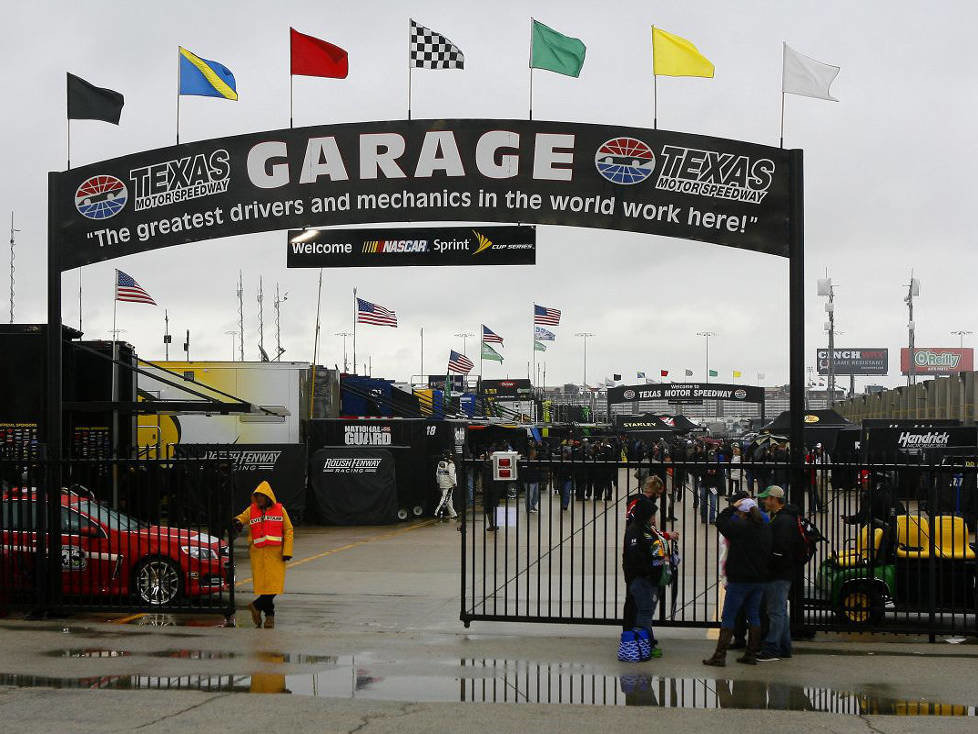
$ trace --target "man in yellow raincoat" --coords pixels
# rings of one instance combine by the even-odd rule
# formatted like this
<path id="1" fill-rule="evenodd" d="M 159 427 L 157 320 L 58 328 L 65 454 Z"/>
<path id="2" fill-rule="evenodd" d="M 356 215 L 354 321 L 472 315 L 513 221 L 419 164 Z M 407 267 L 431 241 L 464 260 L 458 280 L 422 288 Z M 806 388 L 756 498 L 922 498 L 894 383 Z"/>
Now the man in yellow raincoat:
<path id="1" fill-rule="evenodd" d="M 249 552 L 254 591 L 258 597 L 248 605 L 255 627 L 274 628 L 274 596 L 283 593 L 286 564 L 291 559 L 293 551 L 293 527 L 284 506 L 277 501 L 268 481 L 262 481 L 252 495 L 252 504 L 234 519 L 234 525 L 239 530 L 247 525 L 250 539 Z M 262 626 L 262 612 L 266 617 Z"/>

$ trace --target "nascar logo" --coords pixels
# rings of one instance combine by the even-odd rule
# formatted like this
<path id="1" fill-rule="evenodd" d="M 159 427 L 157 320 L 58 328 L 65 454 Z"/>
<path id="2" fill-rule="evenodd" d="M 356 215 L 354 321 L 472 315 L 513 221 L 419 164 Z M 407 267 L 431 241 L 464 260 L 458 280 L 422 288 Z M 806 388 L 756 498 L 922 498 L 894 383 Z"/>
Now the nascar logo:
<path id="1" fill-rule="evenodd" d="M 125 184 L 118 178 L 108 175 L 97 175 L 86 180 L 77 189 L 75 195 L 75 206 L 79 213 L 86 218 L 94 220 L 102 220 L 110 218 L 121 212 L 128 200 L 128 190 Z"/>
<path id="2" fill-rule="evenodd" d="M 619 184 L 630 185 L 643 181 L 651 175 L 655 166 L 655 157 L 650 147 L 642 141 L 628 137 L 610 139 L 600 146 L 595 155 L 595 164 L 600 175 L 608 181 Z"/>
<path id="3" fill-rule="evenodd" d="M 364 241 L 362 249 L 362 253 L 419 253 L 428 251 L 428 244 L 427 240 L 378 240 L 374 241 Z"/>

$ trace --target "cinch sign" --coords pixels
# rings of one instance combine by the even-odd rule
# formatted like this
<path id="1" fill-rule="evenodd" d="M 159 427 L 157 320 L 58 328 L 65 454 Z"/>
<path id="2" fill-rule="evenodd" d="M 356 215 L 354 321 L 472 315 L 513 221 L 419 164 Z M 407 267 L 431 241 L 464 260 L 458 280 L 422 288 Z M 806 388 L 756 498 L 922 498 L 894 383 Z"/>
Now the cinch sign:
<path id="1" fill-rule="evenodd" d="M 914 347 L 914 374 L 935 375 L 947 375 L 973 371 L 974 367 L 973 348 L 942 348 Z M 904 375 L 910 374 L 910 348 L 901 348 L 901 370 Z"/>

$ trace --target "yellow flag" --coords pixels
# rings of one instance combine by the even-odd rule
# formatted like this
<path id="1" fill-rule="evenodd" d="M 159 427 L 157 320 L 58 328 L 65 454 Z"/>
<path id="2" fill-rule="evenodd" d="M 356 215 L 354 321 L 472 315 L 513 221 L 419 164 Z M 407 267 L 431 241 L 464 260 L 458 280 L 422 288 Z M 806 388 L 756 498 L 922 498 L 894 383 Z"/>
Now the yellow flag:
<path id="1" fill-rule="evenodd" d="M 734 370 L 733 373 L 733 377 L 736 378 L 740 378 L 742 375 L 741 371 Z"/>
<path id="2" fill-rule="evenodd" d="M 679 36 L 670 33 L 653 26 L 652 31 L 653 57 L 654 75 L 673 76 L 684 76 L 714 78 L 714 66 L 707 58 L 703 56 L 691 42 Z"/>

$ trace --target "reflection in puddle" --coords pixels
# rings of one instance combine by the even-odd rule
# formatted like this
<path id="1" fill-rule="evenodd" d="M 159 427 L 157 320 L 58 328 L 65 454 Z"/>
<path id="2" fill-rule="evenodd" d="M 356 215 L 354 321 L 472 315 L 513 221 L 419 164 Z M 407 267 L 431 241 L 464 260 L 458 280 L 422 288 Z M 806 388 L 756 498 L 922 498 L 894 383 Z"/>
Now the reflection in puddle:
<path id="1" fill-rule="evenodd" d="M 95 648 L 72 648 L 74 649 L 53 650 L 42 654 L 50 657 L 65 658 L 112 658 L 125 657 L 131 655 L 130 651 L 122 650 Z"/>
<path id="2" fill-rule="evenodd" d="M 367 656 L 319 656 L 266 652 L 250 656 L 218 651 L 172 650 L 149 654 L 158 657 L 177 657 L 192 660 L 226 659 L 239 656 L 253 659 L 263 664 L 320 664 L 328 667 L 313 673 L 258 672 L 239 674 L 164 676 L 110 675 L 66 678 L 20 675 L 0 675 L 0 685 L 27 687 L 190 690 L 230 692 L 285 693 L 322 697 L 401 701 L 577 704 L 611 706 L 641 706 L 692 709 L 759 709 L 825 712 L 854 715 L 976 716 L 976 706 L 873 695 L 862 691 L 791 685 L 775 681 L 737 680 L 705 678 L 667 678 L 644 673 L 617 675 L 596 672 L 588 666 L 577 664 L 537 664 L 524 661 L 480 659 L 445 660 L 434 666 L 408 661 L 379 662 Z"/>

